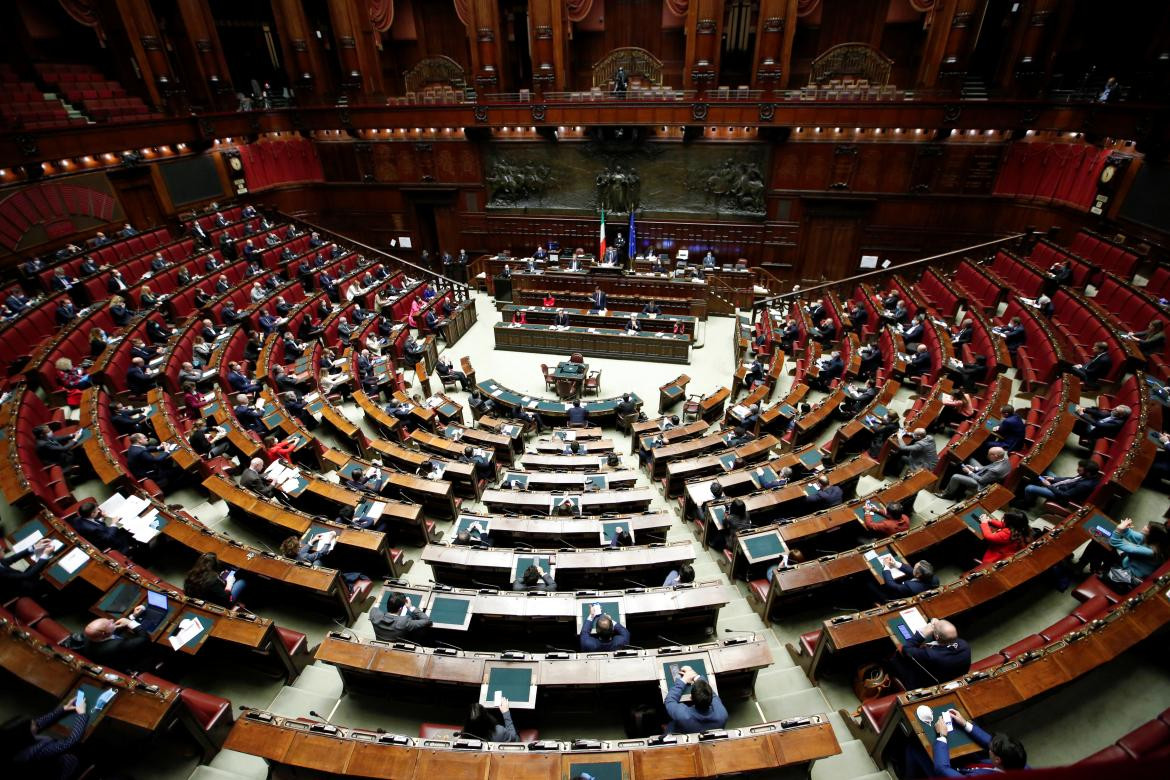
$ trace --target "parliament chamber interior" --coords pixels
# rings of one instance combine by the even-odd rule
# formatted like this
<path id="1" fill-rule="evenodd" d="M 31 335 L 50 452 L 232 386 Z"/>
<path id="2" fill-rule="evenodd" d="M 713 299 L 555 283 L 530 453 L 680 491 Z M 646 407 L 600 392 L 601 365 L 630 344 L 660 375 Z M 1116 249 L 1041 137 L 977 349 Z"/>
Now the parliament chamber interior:
<path id="1" fill-rule="evenodd" d="M 1170 350 L 1170 4 L 1037 0 L 10 0 L 0 5 L 0 447 L 0 761 L 11 777 L 242 780 L 289 778 L 636 780 L 731 777 L 885 780 L 1000 773 L 1075 778 L 1170 776 Z"/>

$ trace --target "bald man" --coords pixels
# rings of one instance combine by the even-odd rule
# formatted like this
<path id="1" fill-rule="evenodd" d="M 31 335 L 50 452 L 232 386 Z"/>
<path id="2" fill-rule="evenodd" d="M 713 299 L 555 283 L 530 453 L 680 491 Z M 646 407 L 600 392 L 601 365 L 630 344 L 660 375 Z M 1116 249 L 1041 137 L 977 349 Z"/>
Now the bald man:
<path id="1" fill-rule="evenodd" d="M 263 472 L 265 465 L 263 460 L 259 458 L 253 458 L 250 462 L 248 467 L 242 471 L 239 480 L 240 486 L 253 491 L 262 497 L 271 499 L 275 496 L 276 490 L 272 483 L 271 478 L 265 476 Z"/>
<path id="2" fill-rule="evenodd" d="M 88 623 L 82 631 L 82 638 L 74 649 L 96 664 L 107 666 L 123 671 L 139 670 L 141 660 L 151 646 L 151 637 L 137 622 L 145 608 L 141 604 L 131 612 L 130 616 L 116 619 L 99 618 Z"/>
<path id="3" fill-rule="evenodd" d="M 969 491 L 978 491 L 990 485 L 1002 483 L 1011 472 L 1011 464 L 1003 447 L 993 447 L 988 450 L 988 463 L 983 465 L 973 458 L 961 466 L 959 471 L 950 478 L 942 497 L 951 500 L 962 498 Z"/>
<path id="4" fill-rule="evenodd" d="M 915 632 L 901 646 L 891 662 L 891 673 L 909 690 L 953 680 L 969 672 L 971 659 L 969 644 L 958 636 L 957 628 L 947 620 L 933 619 L 924 628 Z"/>

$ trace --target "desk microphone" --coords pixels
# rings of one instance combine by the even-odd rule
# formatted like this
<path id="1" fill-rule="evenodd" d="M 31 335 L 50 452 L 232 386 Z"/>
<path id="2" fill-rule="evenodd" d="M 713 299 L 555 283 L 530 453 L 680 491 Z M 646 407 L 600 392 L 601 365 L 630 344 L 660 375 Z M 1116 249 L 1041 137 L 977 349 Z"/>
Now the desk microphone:
<path id="1" fill-rule="evenodd" d="M 307 713 L 311 716 L 323 722 L 328 725 L 336 727 L 331 721 L 318 713 L 314 710 L 311 710 Z"/>
<path id="2" fill-rule="evenodd" d="M 480 588 L 496 591 L 500 590 L 500 587 L 498 585 L 486 583 L 475 580 L 471 580 L 472 584 Z"/>
<path id="3" fill-rule="evenodd" d="M 516 549 L 533 550 L 539 549 L 533 546 L 523 543 L 518 543 L 515 545 Z"/>
<path id="4" fill-rule="evenodd" d="M 648 589 L 648 586 L 639 582 L 634 581 L 630 579 L 625 579 L 625 581 L 643 589 Z"/>
<path id="5" fill-rule="evenodd" d="M 557 541 L 566 547 L 575 550 L 579 549 L 577 546 L 567 542 L 567 541 L 557 536 Z"/>
<path id="6" fill-rule="evenodd" d="M 449 648 L 460 652 L 464 652 L 463 648 L 457 646 L 449 643 L 438 640 L 431 640 L 437 645 Z"/>
<path id="7" fill-rule="evenodd" d="M 723 628 L 724 633 L 747 633 L 751 635 L 754 642 L 758 635 L 757 631 L 741 630 L 727 628 Z"/>
<path id="8" fill-rule="evenodd" d="M 672 646 L 683 646 L 683 643 L 678 642 L 662 635 L 658 635 L 657 638 L 663 641 Z"/>

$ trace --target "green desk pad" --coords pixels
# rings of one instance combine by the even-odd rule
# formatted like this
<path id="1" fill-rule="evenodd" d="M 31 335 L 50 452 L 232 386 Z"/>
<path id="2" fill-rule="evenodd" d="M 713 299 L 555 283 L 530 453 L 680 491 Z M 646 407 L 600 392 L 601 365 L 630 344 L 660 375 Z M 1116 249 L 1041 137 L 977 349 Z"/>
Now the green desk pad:
<path id="1" fill-rule="evenodd" d="M 803 453 L 799 456 L 799 460 L 805 467 L 810 469 L 814 468 L 822 463 L 822 453 L 819 448 L 814 447 Z"/>
<path id="2" fill-rule="evenodd" d="M 724 528 L 723 523 L 726 513 L 726 509 L 725 505 L 712 505 L 708 507 L 709 515 L 716 527 L 721 530 Z"/>
<path id="3" fill-rule="evenodd" d="M 950 749 L 954 750 L 961 747 L 974 744 L 969 734 L 952 722 L 952 728 L 947 735 L 947 741 Z M 918 724 L 932 740 L 937 736 L 933 725 L 945 712 L 953 707 L 953 702 L 939 705 L 929 705 L 935 719 L 929 727 L 920 720 Z M 913 717 L 917 718 L 916 713 Z"/>
<path id="4" fill-rule="evenodd" d="M 585 476 L 585 485 L 594 487 L 595 489 L 604 490 L 608 488 L 608 478 L 606 474 L 589 474 Z"/>
<path id="5" fill-rule="evenodd" d="M 94 706 L 98 699 L 105 689 L 95 682 L 87 679 L 70 689 L 69 698 L 62 700 L 62 704 L 71 703 L 75 697 L 78 690 L 82 691 L 85 695 L 89 720 L 86 727 L 85 737 L 89 735 L 100 721 L 100 717 L 96 716 L 109 711 L 109 707 L 114 704 L 114 700 L 109 701 L 100 713 L 95 715 Z M 73 726 L 79 716 L 71 711 L 46 731 L 41 733 L 59 739 L 65 739 L 72 731 Z"/>
<path id="6" fill-rule="evenodd" d="M 180 630 L 180 624 L 189 617 L 199 621 L 202 627 L 201 632 L 179 648 L 179 651 L 186 651 L 190 652 L 199 647 L 215 624 L 215 620 L 208 616 L 196 614 L 192 612 L 184 612 L 176 622 L 172 625 L 172 629 L 168 634 L 168 638 L 176 633 Z M 168 641 L 167 648 L 171 647 Z"/>
<path id="7" fill-rule="evenodd" d="M 517 472 L 507 472 L 504 478 L 501 482 L 501 485 L 514 482 L 518 483 L 521 488 L 527 488 L 528 485 L 529 475 Z"/>
<path id="8" fill-rule="evenodd" d="M 220 409 L 219 401 L 214 401 L 200 407 L 199 411 L 202 417 L 207 417 L 215 415 Z"/>
<path id="9" fill-rule="evenodd" d="M 879 580 L 884 582 L 883 570 L 884 570 L 881 560 L 887 556 L 892 556 L 898 563 L 903 564 L 908 562 L 891 549 L 887 547 L 887 548 L 873 550 L 878 554 L 879 558 L 865 558 L 867 565 Z"/>
<path id="10" fill-rule="evenodd" d="M 615 599 L 605 600 L 596 598 L 590 599 L 585 598 L 578 601 L 579 610 L 578 621 L 578 633 L 589 616 L 590 610 L 593 604 L 600 604 L 603 614 L 607 614 L 617 622 L 622 624 L 624 617 L 621 601 Z"/>
<path id="11" fill-rule="evenodd" d="M 283 414 L 276 412 L 267 415 L 262 419 L 267 428 L 272 429 L 280 426 L 286 419 Z"/>
<path id="12" fill-rule="evenodd" d="M 625 530 L 633 539 L 634 533 L 630 521 L 628 520 L 602 521 L 602 535 L 607 544 L 612 541 L 619 530 Z"/>
<path id="13" fill-rule="evenodd" d="M 772 532 L 740 537 L 740 542 L 749 554 L 752 563 L 756 563 L 768 559 L 780 557 L 786 548 L 778 532 Z"/>
<path id="14" fill-rule="evenodd" d="M 667 395 L 678 395 L 683 392 L 682 388 L 681 388 L 676 385 L 672 385 L 662 389 L 661 392 Z"/>
<path id="15" fill-rule="evenodd" d="M 625 780 L 622 762 L 618 761 L 610 762 L 570 762 L 568 776 L 570 780 L 587 775 L 596 780 Z"/>
<path id="16" fill-rule="evenodd" d="M 118 583 L 101 597 L 95 608 L 107 616 L 120 617 L 128 613 L 130 609 L 134 607 L 142 597 L 143 589 L 134 583 L 122 581 Z"/>
<path id="17" fill-rule="evenodd" d="M 435 626 L 443 628 L 450 628 L 465 630 L 470 617 L 471 603 L 468 598 L 436 594 L 432 597 L 429 607 L 429 614 Z"/>
<path id="18" fill-rule="evenodd" d="M 982 539 L 982 535 L 981 524 L 979 519 L 982 515 L 987 514 L 986 510 L 981 506 L 977 506 L 961 514 L 960 517 L 963 521 L 978 538 Z"/>
<path id="19" fill-rule="evenodd" d="M 464 531 L 470 531 L 472 525 L 478 523 L 483 530 L 481 533 L 486 534 L 490 533 L 490 520 L 482 517 L 462 516 L 457 520 L 454 530 L 454 534 L 458 534 Z"/>
<path id="20" fill-rule="evenodd" d="M 988 417 L 985 421 L 985 427 L 987 430 L 992 431 L 1000 424 L 1001 420 L 998 418 L 992 417 Z"/>
<path id="21" fill-rule="evenodd" d="M 549 513 L 553 515 L 558 515 L 562 511 L 561 507 L 565 501 L 569 501 L 573 509 L 572 515 L 580 514 L 581 508 L 581 501 L 580 496 L 555 496 L 550 499 Z"/>
<path id="22" fill-rule="evenodd" d="M 680 656 L 661 663 L 660 681 L 664 684 L 668 693 L 678 675 L 673 674 L 675 669 L 680 669 L 684 666 L 689 666 L 709 683 L 713 680 L 708 676 L 704 658 L 699 656 Z M 691 685 L 685 685 L 681 697 L 687 697 L 691 691 Z"/>
<path id="23" fill-rule="evenodd" d="M 763 488 L 766 486 L 772 486 L 780 480 L 777 474 L 770 466 L 765 465 L 760 467 L 754 468 L 750 471 L 749 475 L 752 482 L 757 488 Z M 762 471 L 762 475 L 757 473 Z"/>
<path id="24" fill-rule="evenodd" d="M 481 703 L 491 706 L 497 691 L 510 702 L 528 702 L 534 698 L 533 669 L 529 667 L 489 667 L 487 674 L 487 680 L 481 692 Z"/>
<path id="25" fill-rule="evenodd" d="M 551 571 L 550 556 L 517 555 L 513 562 L 512 575 L 512 580 L 515 581 L 519 580 L 521 575 L 532 565 L 539 565 L 545 572 L 551 576 Z"/>
<path id="26" fill-rule="evenodd" d="M 1107 517 L 1099 513 L 1093 513 L 1082 522 L 1082 527 L 1092 540 L 1104 545 L 1109 546 L 1109 539 L 1116 529 L 1117 524 Z"/>
<path id="27" fill-rule="evenodd" d="M 18 528 L 12 535 L 13 546 L 17 545 L 26 538 L 39 531 L 42 538 L 49 536 L 49 531 L 46 525 L 38 519 L 33 519 Z"/>
<path id="28" fill-rule="evenodd" d="M 718 457 L 718 461 L 723 469 L 727 471 L 733 470 L 735 467 L 736 455 L 733 453 L 727 453 Z"/>
<path id="29" fill-rule="evenodd" d="M 886 620 L 886 624 L 890 629 L 895 642 L 900 648 L 908 639 L 901 629 L 904 629 L 912 635 L 903 617 L 899 612 Z"/>
<path id="30" fill-rule="evenodd" d="M 60 562 L 63 557 L 71 552 L 73 548 L 68 546 L 57 554 L 55 561 L 51 564 L 45 573 L 48 577 L 61 585 L 64 585 L 70 582 L 82 572 L 94 560 L 87 554 L 87 560 L 83 563 L 73 572 L 69 572 L 64 569 Z"/>

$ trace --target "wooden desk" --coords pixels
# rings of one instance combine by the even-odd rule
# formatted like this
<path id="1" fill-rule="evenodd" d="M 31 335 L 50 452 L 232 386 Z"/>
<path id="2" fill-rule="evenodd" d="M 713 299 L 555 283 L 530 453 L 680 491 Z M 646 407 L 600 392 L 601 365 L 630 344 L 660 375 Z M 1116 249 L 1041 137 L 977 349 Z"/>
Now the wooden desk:
<path id="1" fill-rule="evenodd" d="M 588 356 L 658 362 L 689 363 L 691 337 L 684 334 L 638 332 L 632 334 L 620 329 L 570 326 L 566 329 L 557 329 L 550 325 L 518 325 L 498 323 L 494 326 L 495 348 L 501 350 L 547 353 L 576 352 Z"/>
<path id="2" fill-rule="evenodd" d="M 660 386 L 659 414 L 662 414 L 676 403 L 685 397 L 686 388 L 690 381 L 690 377 L 685 374 L 680 374 L 680 376 L 664 385 Z"/>
<path id="3" fill-rule="evenodd" d="M 641 512 L 647 510 L 655 495 L 651 488 L 636 488 L 625 490 L 612 490 L 566 494 L 536 491 L 519 491 L 490 488 L 484 491 L 481 501 L 491 511 L 554 515 L 553 504 L 569 495 L 579 497 L 580 514 L 599 514 L 609 512 Z"/>
<path id="4" fill-rule="evenodd" d="M 489 379 L 481 382 L 477 385 L 482 394 L 493 400 L 495 404 L 508 408 L 513 415 L 520 407 L 539 413 L 546 423 L 554 425 L 562 425 L 567 422 L 567 407 L 564 401 L 553 401 L 534 396 L 525 395 L 506 388 L 494 380 Z M 591 425 L 611 426 L 616 422 L 616 406 L 623 401 L 622 395 L 611 398 L 583 401 L 581 405 L 587 413 Z M 630 393 L 631 400 L 641 407 L 642 401 L 636 394 Z"/>
<path id="5" fill-rule="evenodd" d="M 713 474 L 723 473 L 725 469 L 721 460 L 726 458 L 726 454 L 712 454 L 694 458 L 670 461 L 666 468 L 666 497 L 674 497 L 683 491 L 685 484 L 689 481 Z M 780 445 L 780 441 L 768 433 L 730 451 L 738 463 L 746 465 L 758 463 L 767 459 L 770 452 Z M 786 465 L 793 465 L 797 460 L 782 457 L 769 463 L 774 468 L 781 468 Z"/>
<path id="6" fill-rule="evenodd" d="M 634 488 L 639 475 L 636 471 L 624 470 L 607 471 L 589 474 L 572 472 L 555 472 L 507 470 L 501 475 L 500 483 L 503 488 L 511 479 L 523 483 L 523 489 L 533 490 L 573 492 L 583 492 L 590 486 L 596 490 Z"/>
<path id="7" fill-rule="evenodd" d="M 723 731 L 719 739 L 700 740 L 699 735 L 673 735 L 662 741 L 628 739 L 590 742 L 588 746 L 567 742 L 543 741 L 541 752 L 520 751 L 501 744 L 416 738 L 348 728 L 338 728 L 306 719 L 285 718 L 254 709 L 240 716 L 224 747 L 263 758 L 281 774 L 319 773 L 384 780 L 430 777 L 477 777 L 486 780 L 561 780 L 577 776 L 584 765 L 597 762 L 619 764 L 622 780 L 664 780 L 668 778 L 710 778 L 757 771 L 772 772 L 782 767 L 803 765 L 842 752 L 826 715 L 817 715 Z"/>
<path id="8" fill-rule="evenodd" d="M 594 310 L 583 308 L 506 305 L 501 308 L 502 322 L 509 323 L 515 314 L 523 312 L 528 323 L 540 325 L 552 325 L 558 312 L 568 314 L 571 325 L 587 328 L 600 328 L 624 330 L 632 313 L 643 330 L 653 333 L 665 332 L 672 333 L 676 325 L 681 325 L 686 335 L 694 337 L 698 319 L 694 317 L 668 314 L 652 315 L 630 312 L 608 312 L 604 314 Z"/>
<path id="9" fill-rule="evenodd" d="M 663 581 L 668 573 L 695 559 L 690 541 L 681 541 L 666 544 L 590 550 L 529 550 L 518 552 L 510 549 L 494 548 L 484 549 L 444 544 L 429 544 L 423 550 L 422 559 L 432 567 L 437 581 L 454 586 L 484 583 L 499 587 L 511 587 L 514 557 L 552 557 L 554 568 L 552 574 L 560 589 L 627 585 L 631 580 L 642 585 Z"/>
<path id="10" fill-rule="evenodd" d="M 565 518 L 542 516 L 483 515 L 461 511 L 452 530 L 452 535 L 463 529 L 468 522 L 478 522 L 487 530 L 493 545 L 498 547 L 529 546 L 568 546 L 594 548 L 609 544 L 601 541 L 601 534 L 606 524 L 621 522 L 627 523 L 636 543 L 664 542 L 674 517 L 671 512 L 646 512 L 639 514 L 600 517 L 573 517 Z"/>

